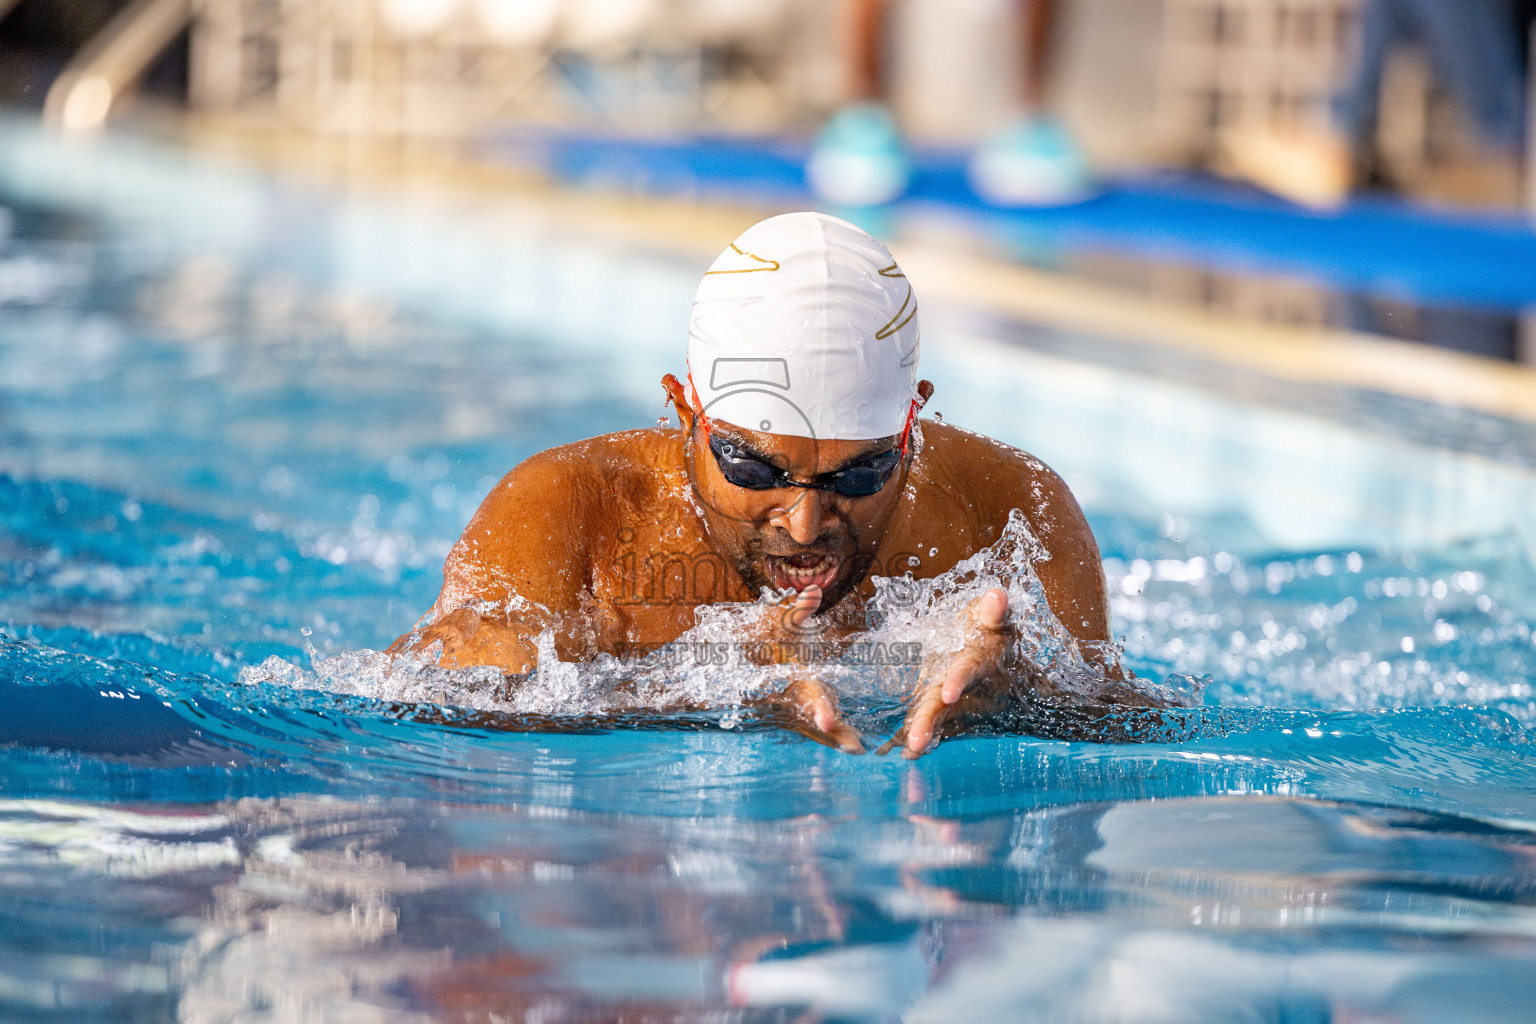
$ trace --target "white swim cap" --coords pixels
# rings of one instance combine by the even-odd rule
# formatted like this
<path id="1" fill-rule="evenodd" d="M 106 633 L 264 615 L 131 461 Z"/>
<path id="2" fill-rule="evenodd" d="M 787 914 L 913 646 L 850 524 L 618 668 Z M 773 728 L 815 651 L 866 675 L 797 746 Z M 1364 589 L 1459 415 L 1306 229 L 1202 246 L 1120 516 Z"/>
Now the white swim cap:
<path id="1" fill-rule="evenodd" d="M 902 433 L 917 409 L 916 372 L 919 349 L 918 307 L 910 285 L 885 247 L 854 225 L 823 214 L 804 212 L 775 216 L 752 226 L 720 255 L 703 278 L 692 306 L 688 350 L 690 399 L 695 409 L 748 430 L 824 439 L 868 440 Z"/>

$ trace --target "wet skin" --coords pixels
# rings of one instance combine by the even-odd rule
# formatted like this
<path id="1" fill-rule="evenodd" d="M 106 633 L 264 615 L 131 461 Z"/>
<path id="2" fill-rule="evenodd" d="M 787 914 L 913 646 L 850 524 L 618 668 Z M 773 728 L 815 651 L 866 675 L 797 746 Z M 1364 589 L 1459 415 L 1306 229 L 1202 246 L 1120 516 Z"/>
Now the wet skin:
<path id="1" fill-rule="evenodd" d="M 1013 509 L 1020 510 L 1050 557 L 1035 564 L 1051 609 L 1089 654 L 1110 640 L 1104 579 L 1097 545 L 1076 501 L 1059 477 L 1029 454 L 945 423 L 923 420 L 921 450 L 910 453 L 880 491 L 864 498 L 811 489 L 750 490 L 730 484 L 722 475 L 678 381 L 669 374 L 663 381 L 683 428 L 628 431 L 580 441 L 535 455 L 517 466 L 488 495 L 446 560 L 444 586 L 427 622 L 389 648 L 397 654 L 442 643 L 440 663 L 447 668 L 490 664 L 512 675 L 533 669 L 537 633 L 553 624 L 561 660 L 588 660 L 602 653 L 621 655 L 673 641 L 694 625 L 694 608 L 709 603 L 755 600 L 764 587 L 798 591 L 780 606 L 765 608 L 757 639 L 801 639 L 807 627 L 847 638 L 861 630 L 863 602 L 874 595 L 871 575 L 934 577 L 998 540 Z M 964 613 L 966 645 L 949 658 L 925 664 L 903 728 L 879 752 L 899 747 L 908 758 L 929 750 L 951 718 L 985 711 L 1022 673 L 1008 662 L 1007 593 L 997 588 L 975 599 Z M 900 439 L 816 440 L 744 430 L 712 419 L 707 428 L 767 457 L 801 483 L 892 448 Z M 813 666 L 797 666 L 779 702 L 799 731 L 850 752 L 863 752 L 862 737 L 837 714 L 836 696 L 816 678 Z M 482 613 L 516 595 L 530 603 L 519 611 Z M 1147 703 L 1126 687 L 1126 703 Z"/>

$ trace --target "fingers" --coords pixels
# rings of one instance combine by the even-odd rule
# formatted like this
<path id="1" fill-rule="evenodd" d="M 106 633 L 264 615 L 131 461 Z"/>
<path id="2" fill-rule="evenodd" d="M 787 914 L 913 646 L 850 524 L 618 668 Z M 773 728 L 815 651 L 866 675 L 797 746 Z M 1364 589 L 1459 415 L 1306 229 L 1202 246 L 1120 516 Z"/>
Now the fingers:
<path id="1" fill-rule="evenodd" d="M 418 649 L 423 649 L 431 643 L 442 642 L 444 646 L 444 654 L 461 646 L 478 631 L 482 621 L 481 617 L 474 609 L 462 607 L 440 618 L 422 634 L 421 642 L 417 645 Z"/>
<path id="2" fill-rule="evenodd" d="M 1003 629 L 1006 620 L 1008 608 L 1008 593 L 1000 588 L 992 588 L 971 604 L 970 611 L 972 620 L 978 625 L 987 630 L 996 631 Z"/>
<path id="3" fill-rule="evenodd" d="M 948 715 L 949 709 L 942 698 L 941 686 L 930 684 L 920 688 L 903 724 L 892 737 L 876 750 L 877 756 L 883 756 L 896 749 L 902 749 L 902 756 L 908 759 L 919 757 L 931 747 L 938 727 Z"/>
<path id="4" fill-rule="evenodd" d="M 816 729 L 805 721 L 797 719 L 789 726 L 792 730 L 812 740 L 851 755 L 863 755 L 866 751 L 862 736 L 855 728 L 842 723 L 829 733 Z"/>
<path id="5" fill-rule="evenodd" d="M 796 699 L 800 704 L 800 713 L 813 725 L 822 732 L 831 732 L 837 724 L 837 702 L 825 686 L 815 680 L 805 680 L 805 682 L 790 683 Z"/>
<path id="6" fill-rule="evenodd" d="M 472 619 L 462 619 L 458 621 L 446 621 L 436 626 L 430 635 L 432 642 L 441 642 L 442 646 L 438 662 L 439 666 L 446 668 L 454 668 L 467 667 L 465 657 L 469 654 L 472 640 L 476 635 L 480 623 L 479 616 Z"/>
<path id="7" fill-rule="evenodd" d="M 925 667 L 919 679 L 915 692 L 902 725 L 889 739 L 876 750 L 877 756 L 884 756 L 893 750 L 902 748 L 904 757 L 911 758 L 920 755 L 928 746 L 932 739 L 937 714 L 944 710 L 946 704 L 943 695 L 949 679 L 946 674 L 945 686 L 927 681 L 929 677 L 929 669 Z M 918 753 L 911 753 L 914 747 Z"/>
<path id="8" fill-rule="evenodd" d="M 972 682 L 987 672 L 993 662 L 1001 655 L 1007 627 L 1008 594 L 1000 588 L 993 588 L 974 601 L 966 610 L 972 628 L 965 647 L 951 661 L 944 674 L 941 693 L 944 704 L 951 705 L 958 701 Z"/>
<path id="9" fill-rule="evenodd" d="M 854 727 L 844 722 L 834 721 L 829 729 L 822 729 L 806 717 L 794 713 L 786 724 L 794 731 L 815 741 L 849 754 L 860 755 L 866 752 L 862 734 Z"/>
<path id="10" fill-rule="evenodd" d="M 863 755 L 866 751 L 862 735 L 857 729 L 846 723 L 839 722 L 829 731 L 824 731 L 827 737 L 832 741 L 831 745 L 845 753 L 856 755 Z"/>
<path id="11" fill-rule="evenodd" d="M 1000 588 L 993 588 L 970 603 L 965 612 L 967 638 L 965 646 L 944 665 L 939 681 L 930 681 L 927 668 L 920 679 L 916 695 L 901 729 L 875 752 L 881 756 L 899 747 L 907 760 L 919 757 L 934 745 L 938 731 L 972 684 L 990 675 L 1003 651 L 1007 632 L 1008 594 Z"/>
<path id="12" fill-rule="evenodd" d="M 953 658 L 946 670 L 939 688 L 940 699 L 944 705 L 951 705 L 958 701 L 975 675 L 983 656 L 969 651 L 965 651 Z"/>
<path id="13" fill-rule="evenodd" d="M 438 645 L 437 660 L 441 662 L 460 646 L 458 640 L 461 635 L 458 631 L 445 628 L 439 623 L 426 628 L 414 636 L 411 642 L 400 646 L 398 654 L 410 653 L 420 659 L 430 658 L 433 645 Z"/>
<path id="14" fill-rule="evenodd" d="M 436 665 L 450 669 L 484 665 L 491 665 L 513 674 L 522 674 L 532 670 L 536 663 L 536 649 L 531 642 L 514 631 L 498 627 L 471 608 L 464 607 L 450 612 L 417 634 L 409 645 L 396 645 L 400 653 L 414 653 L 419 656 L 430 656 L 431 648 L 438 646 Z"/>
<path id="15" fill-rule="evenodd" d="M 786 607 L 782 621 L 789 631 L 801 631 L 807 622 L 819 608 L 823 594 L 820 586 L 812 585 L 798 592 L 792 602 Z"/>
<path id="16" fill-rule="evenodd" d="M 848 753 L 862 754 L 866 749 L 859 731 L 841 720 L 835 691 L 813 677 L 799 677 L 792 680 L 786 690 L 795 710 L 802 734 Z"/>
<path id="17" fill-rule="evenodd" d="M 948 712 L 948 706 L 943 697 L 942 687 L 930 686 L 921 691 L 915 704 L 908 716 L 903 757 L 913 759 L 922 755 L 932 745 L 937 727 Z"/>

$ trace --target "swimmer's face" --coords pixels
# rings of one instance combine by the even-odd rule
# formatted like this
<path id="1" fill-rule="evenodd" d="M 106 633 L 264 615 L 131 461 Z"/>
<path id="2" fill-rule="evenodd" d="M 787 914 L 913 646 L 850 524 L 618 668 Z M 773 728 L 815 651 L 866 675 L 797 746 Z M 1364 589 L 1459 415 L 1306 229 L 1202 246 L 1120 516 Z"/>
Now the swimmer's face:
<path id="1" fill-rule="evenodd" d="M 710 538 L 754 594 L 767 587 L 777 590 L 802 590 L 814 584 L 823 588 L 822 610 L 832 607 L 860 583 L 875 559 L 879 543 L 901 493 L 906 467 L 898 466 L 874 495 L 851 497 L 825 490 L 788 487 L 756 490 L 731 483 L 724 475 L 701 426 L 695 426 L 692 437 L 691 471 Z M 745 430 L 719 420 L 710 421 L 710 434 L 749 458 L 758 458 L 804 483 L 890 452 L 900 442 L 898 436 L 868 440 L 822 440 Z"/>

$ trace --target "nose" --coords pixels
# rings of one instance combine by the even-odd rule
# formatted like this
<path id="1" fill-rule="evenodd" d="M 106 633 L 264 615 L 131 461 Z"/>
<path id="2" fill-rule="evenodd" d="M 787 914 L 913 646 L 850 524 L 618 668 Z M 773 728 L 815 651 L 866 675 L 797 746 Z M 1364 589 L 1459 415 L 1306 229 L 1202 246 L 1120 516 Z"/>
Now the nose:
<path id="1" fill-rule="evenodd" d="M 832 495 L 822 490 L 806 490 L 798 493 L 797 499 L 786 507 L 778 510 L 770 519 L 770 524 L 785 530 L 798 545 L 809 545 L 813 543 L 838 522 L 832 506 Z"/>

